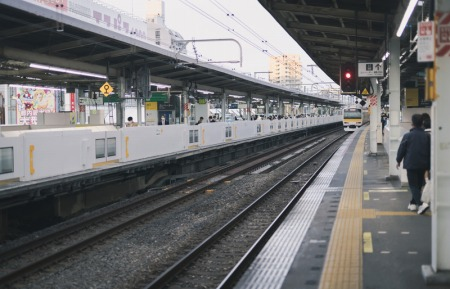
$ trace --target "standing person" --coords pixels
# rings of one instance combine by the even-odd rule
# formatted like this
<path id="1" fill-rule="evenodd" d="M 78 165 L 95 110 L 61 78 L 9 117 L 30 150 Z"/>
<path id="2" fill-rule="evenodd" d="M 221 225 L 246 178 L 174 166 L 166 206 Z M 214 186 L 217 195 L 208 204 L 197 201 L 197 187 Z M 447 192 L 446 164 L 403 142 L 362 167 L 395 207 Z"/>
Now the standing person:
<path id="1" fill-rule="evenodd" d="M 203 121 L 203 117 L 200 117 L 197 123 L 195 124 L 197 125 L 201 124 Z"/>
<path id="2" fill-rule="evenodd" d="M 387 117 L 385 113 L 383 112 L 381 115 L 382 131 L 383 136 L 384 134 L 384 129 L 386 125 L 387 121 Z"/>
<path id="3" fill-rule="evenodd" d="M 429 114 L 427 113 L 422 113 L 423 123 L 423 127 L 425 130 L 425 132 L 431 133 L 431 118 Z"/>
<path id="4" fill-rule="evenodd" d="M 126 127 L 132 127 L 137 126 L 137 122 L 136 124 L 133 120 L 133 117 L 130 116 L 130 118 L 129 116 L 127 120 L 129 121 L 126 123 Z"/>
<path id="5" fill-rule="evenodd" d="M 418 114 L 414 114 L 412 117 L 412 124 L 413 128 L 407 133 L 403 137 L 398 149 L 396 158 L 397 164 L 397 169 L 399 169 L 401 161 L 403 161 L 403 168 L 407 170 L 407 175 L 409 187 L 412 195 L 412 198 L 408 206 L 408 210 L 415 211 L 422 204 L 421 197 L 421 190 L 425 183 L 424 175 L 426 171 L 430 169 L 430 137 L 424 130 L 422 126 L 423 120 L 422 115 Z"/>

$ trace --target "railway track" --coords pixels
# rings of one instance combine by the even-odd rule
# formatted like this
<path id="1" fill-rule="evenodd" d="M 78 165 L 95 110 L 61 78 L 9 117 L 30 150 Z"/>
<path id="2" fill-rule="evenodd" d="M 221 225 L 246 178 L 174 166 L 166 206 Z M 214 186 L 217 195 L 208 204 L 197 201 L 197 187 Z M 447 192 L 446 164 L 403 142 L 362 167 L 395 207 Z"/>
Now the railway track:
<path id="1" fill-rule="evenodd" d="M 142 287 L 147 289 L 166 288 L 192 288 L 196 287 L 203 288 L 232 288 L 243 272 L 247 269 L 251 262 L 283 220 L 338 148 L 331 143 L 293 169 L 287 175 L 266 191 L 257 199 L 222 227 L 206 238 L 194 249 L 188 253 L 150 283 Z M 290 183 L 300 178 L 306 178 L 304 174 L 300 177 L 299 172 L 309 169 L 308 176 L 299 190 L 293 190 Z M 231 271 L 236 264 L 236 269 Z"/>
<path id="2" fill-rule="evenodd" d="M 188 202 L 196 202 L 196 198 L 201 198 L 203 194 L 214 186 L 241 175 L 265 166 L 277 167 L 282 161 L 271 165 L 267 164 L 295 151 L 302 153 L 322 142 L 326 139 L 326 135 L 321 135 L 299 142 L 294 145 L 287 145 L 263 156 L 259 155 L 240 163 L 236 163 L 213 171 L 203 177 L 190 182 L 172 186 L 164 190 L 146 195 L 129 202 L 124 206 L 100 215 L 94 216 L 78 224 L 74 224 L 56 232 L 47 235 L 9 250 L 0 252 L 0 259 L 1 267 L 0 284 L 7 284 L 65 258 L 78 251 L 91 246 L 139 223 L 156 217 L 172 208 Z M 32 256 L 40 256 L 38 258 Z"/>

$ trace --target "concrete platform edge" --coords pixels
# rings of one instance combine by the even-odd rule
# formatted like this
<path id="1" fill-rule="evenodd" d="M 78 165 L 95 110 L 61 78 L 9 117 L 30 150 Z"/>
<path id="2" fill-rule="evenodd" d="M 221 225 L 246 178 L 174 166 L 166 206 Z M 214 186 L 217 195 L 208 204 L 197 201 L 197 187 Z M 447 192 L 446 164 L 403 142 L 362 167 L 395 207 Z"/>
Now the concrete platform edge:
<path id="1" fill-rule="evenodd" d="M 444 270 L 436 272 L 434 270 L 431 266 L 432 265 L 422 265 L 422 274 L 427 285 L 449 286 L 450 288 L 450 270 Z"/>

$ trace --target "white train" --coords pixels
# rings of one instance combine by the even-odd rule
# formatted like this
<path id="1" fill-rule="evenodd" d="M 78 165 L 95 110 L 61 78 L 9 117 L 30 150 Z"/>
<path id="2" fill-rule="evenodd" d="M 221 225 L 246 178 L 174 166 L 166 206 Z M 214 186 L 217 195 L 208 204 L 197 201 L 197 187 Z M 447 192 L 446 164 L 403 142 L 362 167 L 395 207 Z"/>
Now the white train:
<path id="1" fill-rule="evenodd" d="M 83 172 L 90 170 L 102 169 L 122 163 L 127 163 L 187 152 L 193 150 L 216 146 L 217 145 L 297 130 L 308 127 L 341 122 L 341 116 L 335 116 L 281 119 L 277 120 L 240 121 L 228 122 L 205 123 L 198 125 L 183 125 L 143 126 L 118 128 L 111 126 L 98 126 L 51 128 L 40 128 L 36 126 L 0 126 L 0 185 L 11 182 L 22 181 L 32 181 L 52 177 Z"/>

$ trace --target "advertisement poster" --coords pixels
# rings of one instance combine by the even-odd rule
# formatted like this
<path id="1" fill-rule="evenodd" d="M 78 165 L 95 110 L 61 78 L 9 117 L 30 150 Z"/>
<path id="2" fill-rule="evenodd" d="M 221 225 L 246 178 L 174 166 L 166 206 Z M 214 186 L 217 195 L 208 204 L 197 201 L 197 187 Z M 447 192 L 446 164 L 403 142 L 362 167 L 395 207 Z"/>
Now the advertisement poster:
<path id="1" fill-rule="evenodd" d="M 37 116 L 39 112 L 44 113 L 53 113 L 56 111 L 55 106 L 55 92 L 56 91 L 42 88 L 17 87 L 14 99 L 16 100 L 17 124 L 22 124 L 33 125 L 37 124 Z"/>

